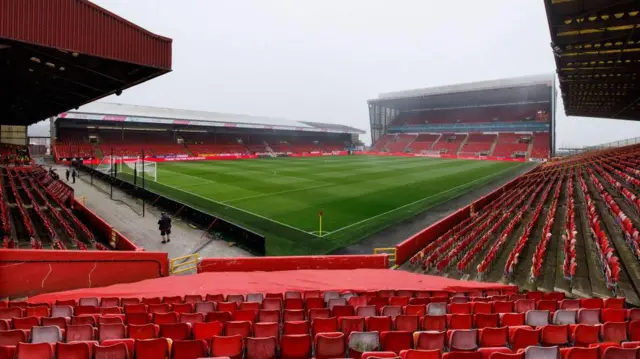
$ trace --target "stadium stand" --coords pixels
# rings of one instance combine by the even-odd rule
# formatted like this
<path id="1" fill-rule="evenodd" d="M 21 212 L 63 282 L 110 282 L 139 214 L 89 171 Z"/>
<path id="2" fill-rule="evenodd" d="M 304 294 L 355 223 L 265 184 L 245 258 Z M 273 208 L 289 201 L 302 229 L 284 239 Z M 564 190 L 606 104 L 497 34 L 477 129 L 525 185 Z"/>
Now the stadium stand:
<path id="1" fill-rule="evenodd" d="M 463 146 L 460 150 L 460 152 L 475 153 L 479 153 L 489 155 L 491 155 L 493 145 L 495 141 L 497 136 L 493 134 L 477 134 L 471 133 Z"/>
<path id="2" fill-rule="evenodd" d="M 461 147 L 466 141 L 468 136 L 467 134 L 463 134 L 443 133 L 439 141 L 433 145 L 433 150 L 441 153 L 450 154 L 456 155 Z"/>
<path id="3" fill-rule="evenodd" d="M 510 157 L 519 156 L 523 157 L 527 155 L 529 145 L 527 141 L 528 139 L 530 142 L 530 136 L 520 134 L 512 133 L 500 133 L 498 136 L 498 140 L 492 156 L 499 157 Z M 541 157 L 546 159 L 548 157 Z"/>
<path id="4" fill-rule="evenodd" d="M 193 358 L 210 356 L 236 358 L 297 358 L 301 359 L 345 357 L 358 358 L 454 358 L 459 355 L 465 359 L 471 350 L 479 357 L 497 357 L 491 353 L 503 353 L 526 358 L 570 357 L 593 352 L 595 358 L 620 358 L 618 351 L 629 351 L 634 359 L 638 355 L 640 335 L 640 321 L 636 319 L 635 309 L 624 308 L 624 298 L 577 300 L 574 310 L 561 309 L 568 301 L 562 292 L 527 292 L 520 294 L 515 290 L 499 290 L 495 289 L 453 293 L 438 291 L 401 291 L 387 290 L 324 292 L 314 290 L 306 292 L 289 291 L 284 294 L 245 293 L 238 295 L 198 295 L 133 299 L 116 297 L 108 298 L 85 297 L 51 303 L 0 301 L 0 321 L 5 329 L 0 332 L 0 352 L 5 357 L 54 358 L 54 353 L 87 359 L 104 351 L 111 358 Z M 361 317 L 352 315 L 368 304 L 374 307 L 376 316 Z M 252 309 L 235 311 L 225 318 L 213 315 L 223 308 L 252 307 Z M 209 304 L 211 312 L 198 316 L 196 311 L 199 304 Z M 325 318 L 311 318 L 312 311 L 328 310 Z M 287 321 L 288 314 L 300 311 L 298 321 Z M 349 308 L 350 316 L 342 318 L 338 310 Z M 488 318 L 496 318 L 491 326 L 481 325 Z M 247 302 L 251 298 L 264 298 L 261 302 Z M 332 301 L 340 301 L 344 304 L 332 306 Z M 266 312 L 276 314 L 269 320 Z M 536 309 L 542 306 L 554 311 Z M 264 331 L 268 327 L 274 327 L 272 332 Z M 538 351 L 551 351 L 541 355 Z M 205 301 L 215 297 L 217 301 Z"/>
<path id="5" fill-rule="evenodd" d="M 431 150 L 433 146 L 440 138 L 442 134 L 419 134 L 413 143 L 412 142 L 408 147 L 409 152 L 418 153 Z"/>

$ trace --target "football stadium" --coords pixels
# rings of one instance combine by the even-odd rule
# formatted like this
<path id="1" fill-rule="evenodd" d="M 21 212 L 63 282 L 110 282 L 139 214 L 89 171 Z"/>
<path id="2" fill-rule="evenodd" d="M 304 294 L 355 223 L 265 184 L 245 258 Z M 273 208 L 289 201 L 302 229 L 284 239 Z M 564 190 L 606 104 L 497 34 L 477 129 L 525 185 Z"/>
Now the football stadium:
<path id="1" fill-rule="evenodd" d="M 557 73 L 384 93 L 361 104 L 369 113 L 371 147 L 363 145 L 364 130 L 345 125 L 236 114 L 111 103 L 99 100 L 172 71 L 172 40 L 152 33 L 86 0 L 58 0 L 55 7 L 32 1 L 0 1 L 0 71 L 3 75 L 0 114 L 0 359 L 205 358 L 261 359 L 362 358 L 442 359 L 632 359 L 640 356 L 640 138 L 588 147 L 562 158 L 556 152 L 556 101 L 562 101 L 569 116 L 638 120 L 640 113 L 636 84 L 638 5 L 627 1 L 544 1 Z M 50 142 L 28 137 L 27 126 L 47 119 L 51 125 Z M 71 13 L 78 21 L 59 26 Z"/>

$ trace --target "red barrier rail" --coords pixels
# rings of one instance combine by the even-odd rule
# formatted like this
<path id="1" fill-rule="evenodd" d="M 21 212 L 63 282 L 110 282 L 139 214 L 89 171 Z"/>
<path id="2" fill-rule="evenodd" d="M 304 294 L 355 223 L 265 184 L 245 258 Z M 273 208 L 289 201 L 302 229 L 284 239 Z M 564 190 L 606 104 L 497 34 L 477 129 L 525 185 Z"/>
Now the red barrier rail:
<path id="1" fill-rule="evenodd" d="M 102 232 L 106 239 L 107 237 L 110 243 L 115 233 L 115 248 L 112 244 L 112 248 L 123 251 L 144 251 L 144 248 L 138 247 L 130 240 L 125 236 L 113 229 L 113 227 L 106 222 L 91 210 L 75 199 L 74 198 L 72 204 L 74 209 L 83 214 L 86 219 L 92 224 L 92 227 Z"/>
<path id="2" fill-rule="evenodd" d="M 43 293 L 82 288 L 106 286 L 118 283 L 125 283 L 166 276 L 168 275 L 168 253 L 152 252 L 118 251 L 82 251 L 70 250 L 66 251 L 50 250 L 24 250 L 0 249 L 0 297 L 24 297 Z"/>
<path id="3" fill-rule="evenodd" d="M 300 256 L 278 257 L 256 257 L 234 258 L 204 258 L 198 266 L 198 273 L 209 272 L 223 272 L 278 271 L 316 269 L 322 270 L 331 269 L 355 269 L 364 268 L 373 269 L 388 268 L 389 264 L 389 257 L 385 254 L 380 255 L 358 255 L 336 256 Z"/>

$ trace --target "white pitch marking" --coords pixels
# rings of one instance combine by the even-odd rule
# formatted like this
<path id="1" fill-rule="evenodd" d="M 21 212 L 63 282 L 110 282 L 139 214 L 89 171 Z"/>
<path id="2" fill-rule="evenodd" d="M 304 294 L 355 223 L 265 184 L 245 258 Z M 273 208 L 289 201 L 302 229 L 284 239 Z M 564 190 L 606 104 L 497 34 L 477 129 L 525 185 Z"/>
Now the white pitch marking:
<path id="1" fill-rule="evenodd" d="M 219 203 L 228 203 L 245 200 L 263 197 L 280 194 L 288 193 L 313 189 L 336 185 L 333 183 L 325 183 L 325 184 L 314 186 L 309 187 L 286 190 L 275 192 L 265 193 L 257 195 L 231 199 L 232 200 L 222 201 Z"/>

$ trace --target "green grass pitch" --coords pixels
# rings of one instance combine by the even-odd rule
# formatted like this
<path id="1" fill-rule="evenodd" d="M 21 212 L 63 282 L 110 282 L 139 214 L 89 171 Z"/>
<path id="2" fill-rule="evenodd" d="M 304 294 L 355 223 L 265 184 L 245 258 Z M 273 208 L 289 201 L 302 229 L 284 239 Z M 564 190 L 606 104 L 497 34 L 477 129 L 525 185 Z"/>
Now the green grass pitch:
<path id="1" fill-rule="evenodd" d="M 146 188 L 252 230 L 266 236 L 267 255 L 289 255 L 324 254 L 358 241 L 387 227 L 470 190 L 481 187 L 495 177 L 503 176 L 519 167 L 522 163 L 466 160 L 452 160 L 417 157 L 327 156 L 315 157 L 189 162 L 166 162 L 157 164 L 157 182 L 146 180 Z M 323 212 L 321 237 L 318 214 L 319 210 Z"/>

